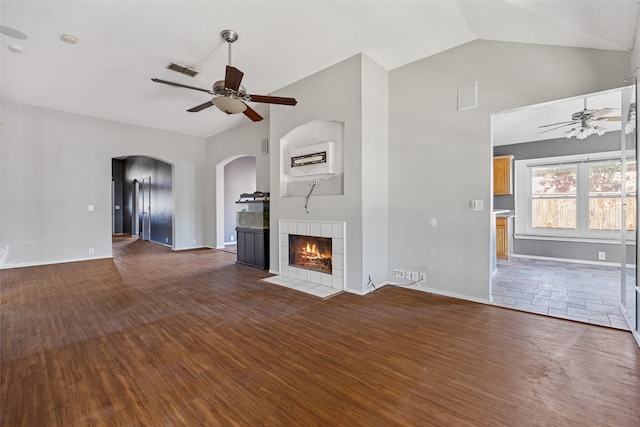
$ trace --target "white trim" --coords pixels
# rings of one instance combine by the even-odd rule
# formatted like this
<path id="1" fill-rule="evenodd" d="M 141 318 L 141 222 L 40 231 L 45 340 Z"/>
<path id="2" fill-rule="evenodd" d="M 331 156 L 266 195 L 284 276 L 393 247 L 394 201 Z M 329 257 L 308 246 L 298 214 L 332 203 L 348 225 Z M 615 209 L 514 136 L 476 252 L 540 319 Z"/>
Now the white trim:
<path id="1" fill-rule="evenodd" d="M 578 184 L 583 183 L 582 187 L 577 186 L 575 198 L 577 202 L 577 220 L 576 229 L 559 230 L 542 229 L 538 231 L 531 227 L 531 185 L 530 168 L 537 166 L 549 166 L 567 164 L 584 164 L 595 161 L 622 159 L 622 151 L 605 152 L 531 159 L 515 160 L 515 194 L 514 199 L 516 212 L 520 212 L 515 221 L 515 237 L 534 239 L 539 236 L 543 240 L 580 241 L 594 243 L 604 243 L 615 240 L 619 244 L 621 231 L 588 230 L 588 218 L 583 215 L 588 209 L 585 204 L 589 198 L 587 191 L 588 187 L 584 187 L 586 181 L 586 168 L 577 167 L 577 174 Z M 635 232 L 628 231 L 627 242 L 631 244 L 635 238 Z M 633 157 L 634 150 L 627 150 L 626 157 Z"/>
<path id="2" fill-rule="evenodd" d="M 583 243 L 606 244 L 616 245 L 620 245 L 620 240 L 610 239 L 586 238 L 582 237 L 560 236 L 530 235 L 532 234 L 514 234 L 514 238 L 524 240 L 532 240 L 557 241 Z M 636 241 L 632 240 L 627 240 L 626 244 L 632 245 L 636 245 Z"/>
<path id="3" fill-rule="evenodd" d="M 573 263 L 590 265 L 611 266 L 616 267 L 620 267 L 621 263 L 606 262 L 600 261 L 582 260 L 578 259 L 562 258 L 528 255 L 514 254 L 512 256 L 513 258 L 532 259 L 553 261 Z M 635 269 L 637 265 L 631 264 L 626 264 L 626 267 Z"/>
<path id="4" fill-rule="evenodd" d="M 106 259 L 113 259 L 112 255 L 107 256 L 89 257 L 84 258 L 80 258 L 64 260 L 45 262 L 36 262 L 13 264 L 4 264 L 0 266 L 0 270 L 18 268 L 23 268 L 41 266 L 69 263 L 89 261 L 95 260 Z"/>
<path id="5" fill-rule="evenodd" d="M 408 286 L 398 282 L 394 282 L 388 281 L 378 286 L 378 290 L 379 289 L 384 286 L 396 286 L 405 289 L 419 291 L 433 294 L 477 303 L 486 304 L 491 304 L 489 299 L 478 298 L 451 292 L 445 291 L 439 289 L 426 286 L 420 284 Z"/>
<path id="6" fill-rule="evenodd" d="M 207 248 L 216 249 L 220 249 L 218 248 L 212 248 L 211 246 L 203 245 L 199 245 L 201 246 L 196 246 L 177 248 L 173 248 L 174 251 L 181 251 L 199 249 Z M 224 248 L 225 247 L 221 248 L 224 249 Z"/>

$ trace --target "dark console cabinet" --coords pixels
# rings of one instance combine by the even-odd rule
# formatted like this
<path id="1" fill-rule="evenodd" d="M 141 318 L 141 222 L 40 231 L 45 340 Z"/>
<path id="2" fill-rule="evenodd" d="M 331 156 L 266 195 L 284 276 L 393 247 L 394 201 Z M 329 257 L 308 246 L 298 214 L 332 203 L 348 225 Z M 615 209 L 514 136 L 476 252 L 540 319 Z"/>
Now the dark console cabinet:
<path id="1" fill-rule="evenodd" d="M 264 269 L 269 268 L 269 194 L 257 192 L 250 194 L 242 194 L 236 205 L 237 263 Z"/>
<path id="2" fill-rule="evenodd" d="M 261 229 L 243 228 L 237 227 L 237 263 L 251 266 L 263 269 L 269 268 L 269 229 Z"/>

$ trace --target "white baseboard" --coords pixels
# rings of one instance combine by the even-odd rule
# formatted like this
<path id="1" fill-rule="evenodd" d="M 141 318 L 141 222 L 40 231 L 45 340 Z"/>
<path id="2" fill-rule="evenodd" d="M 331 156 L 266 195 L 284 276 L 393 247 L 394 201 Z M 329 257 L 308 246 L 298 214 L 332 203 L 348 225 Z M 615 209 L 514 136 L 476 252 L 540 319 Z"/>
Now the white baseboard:
<path id="1" fill-rule="evenodd" d="M 573 263 L 592 265 L 597 265 L 619 267 L 622 265 L 618 261 L 617 263 L 613 262 L 597 261 L 586 260 L 572 259 L 551 257 L 539 256 L 528 255 L 512 254 L 511 256 L 514 258 L 532 259 Z M 627 264 L 627 268 L 636 268 L 636 265 L 632 264 Z"/>
<path id="2" fill-rule="evenodd" d="M 460 294 L 452 292 L 444 291 L 440 289 L 434 288 L 424 285 L 415 285 L 407 286 L 403 283 L 388 281 L 386 281 L 377 286 L 377 290 L 385 286 L 397 286 L 406 289 L 420 291 L 437 295 L 443 296 L 479 303 L 486 304 L 490 304 L 489 299 L 478 298 Z M 372 293 L 371 289 L 365 293 Z"/>
<path id="3" fill-rule="evenodd" d="M 88 257 L 71 259 L 54 261 L 44 262 L 16 263 L 18 264 L 3 264 L 0 266 L 0 270 L 18 268 L 36 267 L 39 266 L 51 265 L 67 263 L 79 262 L 95 260 L 104 259 L 111 259 L 114 257 L 112 255 L 106 256 Z"/>
<path id="4" fill-rule="evenodd" d="M 173 248 L 174 251 L 179 251 L 190 250 L 207 248 L 211 248 L 211 247 L 204 245 L 200 245 L 198 246 L 194 246 L 178 248 Z"/>

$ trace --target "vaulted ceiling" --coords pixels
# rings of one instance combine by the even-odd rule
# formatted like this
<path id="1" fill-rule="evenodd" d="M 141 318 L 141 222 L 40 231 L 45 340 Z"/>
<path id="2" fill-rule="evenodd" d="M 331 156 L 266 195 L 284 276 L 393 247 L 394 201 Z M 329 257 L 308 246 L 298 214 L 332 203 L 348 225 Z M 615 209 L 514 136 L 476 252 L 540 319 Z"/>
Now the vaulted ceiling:
<path id="1" fill-rule="evenodd" d="M 1 97 L 6 100 L 202 137 L 210 136 L 250 122 L 244 115 L 228 116 L 213 108 L 193 114 L 185 111 L 212 98 L 206 93 L 154 83 L 151 78 L 158 78 L 207 89 L 216 81 L 224 78 L 224 68 L 227 63 L 227 44 L 219 37 L 222 30 L 231 29 L 239 33 L 239 40 L 233 44 L 233 65 L 245 72 L 243 83 L 249 93 L 267 94 L 347 58 L 361 52 L 390 70 L 476 39 L 496 40 L 625 51 L 632 50 L 640 6 L 640 2 L 622 1 L 189 1 L 4 1 L 0 3 L 2 80 Z M 196 69 L 200 73 L 194 78 L 165 69 L 171 61 Z M 64 33 L 78 38 L 77 44 L 64 43 L 60 38 Z M 254 103 L 252 108 L 268 117 L 267 105 Z M 16 38 L 12 30 L 22 31 L 28 38 Z"/>

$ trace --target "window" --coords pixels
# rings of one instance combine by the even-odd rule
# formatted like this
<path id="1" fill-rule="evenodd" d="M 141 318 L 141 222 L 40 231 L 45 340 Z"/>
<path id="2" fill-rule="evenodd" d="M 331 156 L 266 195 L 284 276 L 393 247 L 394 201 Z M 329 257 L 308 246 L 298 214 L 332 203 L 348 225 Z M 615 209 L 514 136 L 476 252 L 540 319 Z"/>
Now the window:
<path id="1" fill-rule="evenodd" d="M 541 229 L 577 229 L 577 194 L 576 190 L 577 174 L 577 166 L 570 166 L 556 165 L 552 166 L 531 166 L 531 227 Z"/>
<path id="2" fill-rule="evenodd" d="M 618 239 L 623 226 L 623 194 L 626 204 L 624 225 L 629 232 L 636 230 L 636 164 L 633 158 L 626 159 L 626 170 L 623 175 L 621 153 L 601 153 L 587 155 L 516 161 L 516 234 L 556 237 L 610 239 Z M 630 238 L 634 238 L 634 233 L 629 233 Z"/>

